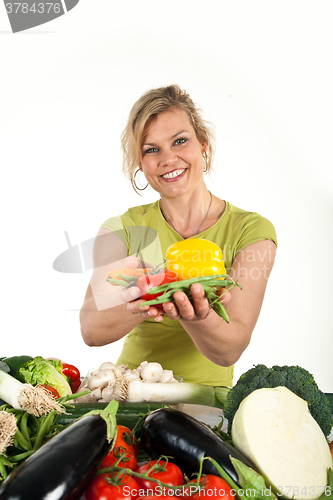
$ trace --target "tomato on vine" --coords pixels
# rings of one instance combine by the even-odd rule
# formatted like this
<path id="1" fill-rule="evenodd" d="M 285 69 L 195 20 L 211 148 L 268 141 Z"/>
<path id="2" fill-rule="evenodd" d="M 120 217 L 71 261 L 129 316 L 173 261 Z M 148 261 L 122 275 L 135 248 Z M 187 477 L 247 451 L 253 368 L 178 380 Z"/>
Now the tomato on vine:
<path id="1" fill-rule="evenodd" d="M 114 449 L 119 448 L 123 448 L 127 450 L 129 455 L 130 453 L 135 459 L 139 453 L 139 444 L 137 439 L 128 427 L 121 425 L 117 425 L 117 435 L 116 440 L 114 444 Z"/>
<path id="2" fill-rule="evenodd" d="M 111 474 L 100 474 L 93 479 L 85 493 L 85 500 L 136 500 L 139 495 L 139 485 L 135 479 L 128 475 L 123 475 L 120 477 L 115 477 Z"/>
<path id="3" fill-rule="evenodd" d="M 193 487 L 197 484 L 197 480 L 193 480 L 188 483 L 186 490 L 189 492 L 191 500 L 201 500 L 206 496 L 215 500 L 234 500 L 235 496 L 234 492 L 225 480 L 218 476 L 208 474 L 201 477 L 200 480 L 200 485 L 206 492 L 199 491 L 195 492 Z M 190 493 L 193 491 L 193 494 Z"/>
<path id="4" fill-rule="evenodd" d="M 135 457 L 124 448 L 121 447 L 119 448 L 114 447 L 103 459 L 99 468 L 102 469 L 114 466 L 115 464 L 119 467 L 131 469 L 132 471 L 136 471 L 138 467 L 137 461 Z"/>
<path id="5" fill-rule="evenodd" d="M 165 484 L 171 486 L 180 486 L 184 485 L 184 478 L 183 474 L 181 470 L 177 465 L 167 461 L 158 459 L 160 460 L 153 460 L 145 464 L 138 468 L 137 473 L 143 474 L 147 473 L 152 466 L 154 466 L 156 470 L 152 470 L 148 475 L 153 478 L 160 481 Z M 140 478 L 138 476 L 137 481 L 142 489 L 146 491 L 151 489 L 157 496 L 160 492 L 160 488 L 157 483 L 148 479 Z"/>

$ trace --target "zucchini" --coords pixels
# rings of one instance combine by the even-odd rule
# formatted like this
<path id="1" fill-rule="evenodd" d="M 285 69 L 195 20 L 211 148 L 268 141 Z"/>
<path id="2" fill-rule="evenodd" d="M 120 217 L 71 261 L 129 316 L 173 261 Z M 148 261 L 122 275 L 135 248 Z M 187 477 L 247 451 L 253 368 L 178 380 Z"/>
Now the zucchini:
<path id="1" fill-rule="evenodd" d="M 210 429 L 192 417 L 181 411 L 169 408 L 163 408 L 153 411 L 145 420 L 141 435 L 141 445 L 144 450 L 152 460 L 157 459 L 162 455 L 170 457 L 170 461 L 179 466 L 189 477 L 194 473 L 199 471 L 200 465 L 200 459 L 203 456 L 213 458 L 238 485 L 239 479 L 235 469 L 230 459 L 230 456 L 234 457 L 253 469 L 253 465 L 244 456 L 228 443 L 225 442 Z M 212 463 L 208 460 L 204 460 L 202 471 L 205 474 L 219 475 L 218 471 Z"/>
<path id="2" fill-rule="evenodd" d="M 140 418 L 144 415 L 146 415 L 150 412 L 163 407 L 163 405 L 158 403 L 155 404 L 151 403 L 136 403 L 120 402 L 116 416 L 117 424 L 125 426 L 132 430 L 137 424 Z M 88 412 L 94 410 L 103 410 L 109 403 L 92 403 L 74 403 L 72 408 L 66 408 L 66 414 L 61 414 L 56 418 L 56 423 L 65 427 L 71 424 L 76 420 L 84 415 Z M 140 436 L 141 428 L 143 426 L 138 425 L 135 433 L 138 438 Z"/>

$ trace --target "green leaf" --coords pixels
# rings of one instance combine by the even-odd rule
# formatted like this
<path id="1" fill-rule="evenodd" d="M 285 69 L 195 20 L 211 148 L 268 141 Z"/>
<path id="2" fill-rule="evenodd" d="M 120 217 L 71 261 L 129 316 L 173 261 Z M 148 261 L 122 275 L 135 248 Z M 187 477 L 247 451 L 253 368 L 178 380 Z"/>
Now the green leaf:
<path id="1" fill-rule="evenodd" d="M 236 471 L 239 478 L 239 483 L 245 494 L 248 489 L 249 493 L 249 497 L 257 500 L 261 499 L 272 500 L 276 500 L 277 498 L 275 494 L 271 491 L 271 487 L 268 488 L 263 477 L 251 468 L 247 466 L 240 461 L 230 456 L 231 461 Z"/>

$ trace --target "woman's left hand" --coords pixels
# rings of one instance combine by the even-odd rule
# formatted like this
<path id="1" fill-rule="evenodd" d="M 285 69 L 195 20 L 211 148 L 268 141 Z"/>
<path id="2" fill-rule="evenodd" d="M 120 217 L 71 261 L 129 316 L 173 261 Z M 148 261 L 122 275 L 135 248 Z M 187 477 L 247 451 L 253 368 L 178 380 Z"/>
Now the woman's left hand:
<path id="1" fill-rule="evenodd" d="M 191 286 L 191 291 L 193 299 L 193 306 L 185 293 L 180 291 L 174 293 L 173 298 L 175 302 L 168 302 L 163 304 L 163 308 L 166 314 L 169 318 L 174 320 L 197 321 L 205 319 L 210 314 L 210 307 L 203 288 L 200 284 L 196 283 Z M 226 304 L 231 299 L 231 293 L 221 288 L 223 295 L 221 298 L 221 303 Z"/>

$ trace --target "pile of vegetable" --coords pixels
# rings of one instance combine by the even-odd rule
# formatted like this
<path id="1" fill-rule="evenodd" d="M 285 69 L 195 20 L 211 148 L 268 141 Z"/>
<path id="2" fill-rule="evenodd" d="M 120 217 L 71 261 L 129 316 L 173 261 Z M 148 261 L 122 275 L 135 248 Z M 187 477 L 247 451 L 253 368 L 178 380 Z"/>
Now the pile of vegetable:
<path id="1" fill-rule="evenodd" d="M 160 309 L 163 303 L 173 301 L 173 294 L 178 291 L 183 291 L 193 304 L 191 286 L 195 283 L 201 283 L 211 308 L 229 324 L 229 319 L 224 306 L 220 303 L 221 289 L 231 288 L 239 285 L 226 273 L 221 249 L 213 242 L 198 238 L 192 238 L 175 243 L 168 248 L 166 269 L 161 269 L 161 264 L 153 269 L 126 269 L 114 270 L 108 273 L 107 280 L 110 284 L 125 287 L 137 286 L 141 292 L 141 298 L 146 301 L 140 306 L 153 305 Z"/>
<path id="2" fill-rule="evenodd" d="M 46 416 L 36 417 L 21 409 L 17 410 L 9 404 L 0 406 L 0 437 L 5 444 L 0 445 L 0 500 L 41 500 L 52 496 L 52 500 L 108 500 L 165 499 L 171 496 L 190 496 L 197 500 L 203 496 L 211 496 L 215 500 L 249 497 L 258 500 L 284 498 L 302 500 L 322 498 L 333 500 L 332 457 L 326 436 L 331 431 L 332 417 L 327 400 L 316 384 L 312 375 L 300 367 L 290 366 L 268 368 L 263 365 L 258 365 L 242 375 L 234 388 L 211 388 L 215 399 L 220 397 L 220 404 L 230 416 L 231 427 L 227 434 L 221 430 L 222 423 L 213 429 L 181 411 L 159 404 L 110 401 L 68 404 L 75 396 L 68 394 L 55 400 L 67 413 L 52 411 Z M 179 393 L 178 400 L 186 403 L 186 393 L 180 396 L 183 387 L 200 385 L 175 382 L 172 373 L 166 373 L 158 363 L 143 362 L 136 371 L 105 363 L 82 384 L 89 391 L 88 383 L 95 377 L 103 378 L 103 371 L 112 370 L 114 377 L 137 375 L 129 384 L 134 382 L 143 386 L 153 386 L 161 391 L 157 399 L 162 398 L 163 392 L 172 387 Z M 165 394 L 163 399 L 170 404 L 169 396 Z M 316 412 L 321 414 L 321 421 L 316 420 Z M 170 382 L 163 382 L 165 376 Z"/>

